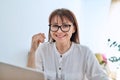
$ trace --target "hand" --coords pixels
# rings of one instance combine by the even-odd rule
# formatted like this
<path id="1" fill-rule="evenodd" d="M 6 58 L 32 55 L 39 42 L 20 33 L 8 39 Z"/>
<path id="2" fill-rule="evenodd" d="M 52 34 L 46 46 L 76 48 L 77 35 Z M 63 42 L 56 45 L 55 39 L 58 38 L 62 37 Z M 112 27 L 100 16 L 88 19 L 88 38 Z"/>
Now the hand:
<path id="1" fill-rule="evenodd" d="M 31 50 L 29 50 L 35 52 L 39 45 L 39 44 L 44 42 L 45 38 L 45 37 L 44 33 L 39 33 L 34 35 L 33 34 L 31 46 Z"/>
<path id="2" fill-rule="evenodd" d="M 28 57 L 27 67 L 36 68 L 35 61 L 35 52 L 39 45 L 39 44 L 44 42 L 45 38 L 45 37 L 44 33 L 39 33 L 34 35 L 33 34 L 31 45 L 31 47 Z"/>

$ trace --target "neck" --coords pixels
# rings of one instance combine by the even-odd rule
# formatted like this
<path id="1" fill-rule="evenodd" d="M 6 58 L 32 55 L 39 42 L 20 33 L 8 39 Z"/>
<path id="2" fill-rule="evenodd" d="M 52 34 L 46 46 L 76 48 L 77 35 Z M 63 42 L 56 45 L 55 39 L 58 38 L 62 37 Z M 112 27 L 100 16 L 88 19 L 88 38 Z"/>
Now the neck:
<path id="1" fill-rule="evenodd" d="M 70 49 L 72 43 L 73 42 L 69 41 L 66 43 L 57 43 L 56 41 L 56 47 L 59 53 L 62 54 L 63 54 Z"/>

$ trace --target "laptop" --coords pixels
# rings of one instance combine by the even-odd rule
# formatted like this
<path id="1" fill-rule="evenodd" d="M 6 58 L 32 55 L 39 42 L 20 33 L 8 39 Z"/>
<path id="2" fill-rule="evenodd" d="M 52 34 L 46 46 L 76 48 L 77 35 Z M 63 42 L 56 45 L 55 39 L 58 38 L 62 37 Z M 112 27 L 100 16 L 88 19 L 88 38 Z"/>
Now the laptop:
<path id="1" fill-rule="evenodd" d="M 47 80 L 45 74 L 43 72 L 37 71 L 33 69 L 29 68 L 25 67 L 27 68 L 23 67 L 17 66 L 10 64 L 2 62 L 0 62 L 0 80 Z"/>

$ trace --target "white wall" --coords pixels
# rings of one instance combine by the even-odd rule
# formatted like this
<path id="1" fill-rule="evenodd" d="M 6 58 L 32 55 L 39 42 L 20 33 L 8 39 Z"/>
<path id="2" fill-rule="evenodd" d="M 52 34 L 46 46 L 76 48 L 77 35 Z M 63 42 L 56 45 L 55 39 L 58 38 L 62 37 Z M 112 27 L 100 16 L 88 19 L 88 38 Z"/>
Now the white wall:
<path id="1" fill-rule="evenodd" d="M 109 8 L 111 0 L 51 0 L 53 1 L 47 0 L 0 0 L 0 61 L 2 61 L 17 65 L 24 66 L 26 65 L 27 55 L 30 47 L 31 39 L 32 35 L 37 33 L 40 32 L 45 32 L 47 38 L 48 24 L 48 17 L 51 11 L 52 11 L 57 8 L 61 8 L 64 7 L 72 10 L 75 14 L 78 20 L 78 21 L 80 28 L 80 36 L 81 44 L 87 45 L 87 46 L 91 48 L 93 52 L 104 52 L 103 48 L 104 46 L 104 41 L 107 39 L 103 36 L 104 34 L 104 32 L 102 32 L 104 28 L 103 26 L 106 20 L 109 10 Z"/>
<path id="2" fill-rule="evenodd" d="M 83 14 L 80 20 L 81 20 L 81 29 L 80 27 L 81 35 L 81 43 L 86 45 L 90 47 L 94 53 L 101 52 L 99 53 L 103 53 L 105 52 L 105 48 L 106 46 L 104 45 L 108 44 L 106 42 L 107 38 L 106 36 L 108 35 L 105 35 L 105 31 L 108 31 L 106 30 L 108 29 L 104 28 L 108 26 L 104 26 L 107 20 L 109 14 L 109 10 L 111 2 L 111 0 L 91 0 L 93 1 L 89 0 L 84 0 L 82 4 Z"/>

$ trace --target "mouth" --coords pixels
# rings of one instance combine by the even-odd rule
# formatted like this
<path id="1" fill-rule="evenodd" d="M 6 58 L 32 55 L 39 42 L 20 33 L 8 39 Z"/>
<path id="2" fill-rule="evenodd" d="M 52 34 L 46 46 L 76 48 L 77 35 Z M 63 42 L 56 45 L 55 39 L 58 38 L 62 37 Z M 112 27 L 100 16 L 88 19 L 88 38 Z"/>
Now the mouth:
<path id="1" fill-rule="evenodd" d="M 67 35 L 56 35 L 57 38 L 63 38 Z"/>

